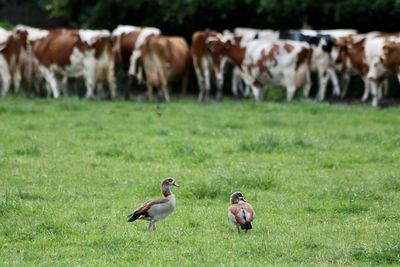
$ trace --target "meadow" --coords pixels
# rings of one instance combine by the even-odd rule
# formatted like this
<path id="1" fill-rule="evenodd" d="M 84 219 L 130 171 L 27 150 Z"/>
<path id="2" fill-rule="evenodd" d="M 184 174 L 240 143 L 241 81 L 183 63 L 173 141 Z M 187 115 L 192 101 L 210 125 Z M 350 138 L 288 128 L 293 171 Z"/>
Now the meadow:
<path id="1" fill-rule="evenodd" d="M 375 109 L 367 105 L 333 105 L 304 100 L 292 103 L 240 101 L 226 100 L 221 103 L 200 104 L 188 99 L 161 105 L 162 115 L 157 115 L 155 105 L 139 101 L 87 101 L 74 98 L 55 100 L 8 97 L 0 100 L 0 266 L 110 266 L 178 266 L 353 265 L 399 265 L 400 258 L 400 108 Z M 158 223 L 156 232 L 147 232 L 147 222 L 139 221 L 129 224 L 127 218 L 131 211 L 147 199 L 161 196 L 160 181 L 167 176 L 175 177 L 181 187 L 172 189 L 177 199 L 177 208 L 171 216 Z M 240 190 L 255 209 L 257 216 L 250 233 L 239 235 L 227 216 L 230 193 Z"/>

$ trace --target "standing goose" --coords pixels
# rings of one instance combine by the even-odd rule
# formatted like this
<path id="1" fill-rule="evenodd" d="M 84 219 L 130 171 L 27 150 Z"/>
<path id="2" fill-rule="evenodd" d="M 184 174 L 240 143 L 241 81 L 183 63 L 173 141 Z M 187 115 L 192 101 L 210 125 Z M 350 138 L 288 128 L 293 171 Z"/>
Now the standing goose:
<path id="1" fill-rule="evenodd" d="M 128 216 L 129 218 L 128 222 L 132 222 L 138 219 L 144 219 L 149 221 L 148 230 L 155 230 L 155 222 L 156 222 L 165 218 L 172 213 L 176 205 L 176 200 L 174 194 L 170 191 L 170 186 L 175 186 L 180 187 L 172 177 L 168 178 L 164 179 L 161 185 L 162 192 L 165 198 L 152 200 L 149 200 L 145 202 L 138 208 L 133 211 L 131 215 Z"/>
<path id="2" fill-rule="evenodd" d="M 249 203 L 246 202 L 242 193 L 240 192 L 234 192 L 231 196 L 231 205 L 228 210 L 228 216 L 231 221 L 235 224 L 237 228 L 238 234 L 240 234 L 240 228 L 246 232 L 252 228 L 251 222 L 255 219 L 256 216 L 254 211 L 252 207 Z"/>

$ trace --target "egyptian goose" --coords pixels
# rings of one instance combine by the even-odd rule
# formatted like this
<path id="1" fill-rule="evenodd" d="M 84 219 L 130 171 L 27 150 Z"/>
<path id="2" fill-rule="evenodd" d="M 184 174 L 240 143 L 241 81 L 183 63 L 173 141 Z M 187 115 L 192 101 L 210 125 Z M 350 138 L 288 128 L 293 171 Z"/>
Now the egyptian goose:
<path id="1" fill-rule="evenodd" d="M 132 222 L 138 219 L 144 219 L 149 221 L 148 230 L 155 230 L 155 222 L 156 222 L 165 218 L 172 213 L 176 205 L 176 200 L 174 195 L 170 189 L 171 185 L 179 187 L 174 178 L 169 177 L 169 178 L 164 179 L 161 185 L 162 192 L 165 198 L 152 200 L 149 200 L 145 202 L 138 208 L 133 211 L 131 215 L 128 216 L 129 218 L 128 222 Z"/>
<path id="2" fill-rule="evenodd" d="M 249 203 L 246 202 L 242 193 L 240 192 L 234 192 L 231 196 L 231 205 L 228 210 L 228 216 L 231 221 L 235 224 L 237 228 L 238 234 L 240 234 L 240 228 L 246 232 L 252 228 L 251 222 L 255 219 L 256 216 L 254 211 L 252 207 Z"/>

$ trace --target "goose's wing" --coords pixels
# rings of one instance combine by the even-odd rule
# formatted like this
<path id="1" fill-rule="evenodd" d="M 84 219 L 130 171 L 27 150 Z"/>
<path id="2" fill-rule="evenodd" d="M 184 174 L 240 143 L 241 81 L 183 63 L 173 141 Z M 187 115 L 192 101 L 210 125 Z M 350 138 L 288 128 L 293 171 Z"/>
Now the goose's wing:
<path id="1" fill-rule="evenodd" d="M 128 217 L 130 217 L 129 221 L 133 221 L 140 217 L 141 216 L 146 216 L 147 213 L 150 208 L 155 205 L 165 203 L 169 201 L 169 200 L 164 198 L 164 199 L 147 200 L 146 202 L 145 202 L 139 207 L 132 212 Z"/>
<path id="2" fill-rule="evenodd" d="M 252 205 L 246 202 L 247 203 L 242 204 L 242 209 L 245 211 L 246 221 L 251 222 L 255 219 L 255 213 L 253 208 Z"/>
<path id="3" fill-rule="evenodd" d="M 229 207 L 228 212 L 228 216 L 233 223 L 242 224 L 246 223 L 242 215 L 241 211 L 241 207 L 237 204 L 233 204 Z"/>
<path id="4" fill-rule="evenodd" d="M 247 222 L 251 222 L 255 218 L 255 214 L 253 209 L 251 205 L 248 203 L 241 203 L 239 204 L 232 204 L 229 209 L 228 211 L 228 215 L 229 217 L 233 223 L 244 224 Z"/>

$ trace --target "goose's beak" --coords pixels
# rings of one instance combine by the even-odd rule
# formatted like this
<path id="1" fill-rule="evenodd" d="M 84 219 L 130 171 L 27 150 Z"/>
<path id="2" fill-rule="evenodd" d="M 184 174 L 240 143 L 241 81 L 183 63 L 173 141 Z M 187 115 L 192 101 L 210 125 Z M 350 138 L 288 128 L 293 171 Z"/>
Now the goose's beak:
<path id="1" fill-rule="evenodd" d="M 175 182 L 172 184 L 177 187 L 180 187 L 178 186 L 180 185 Z"/>

